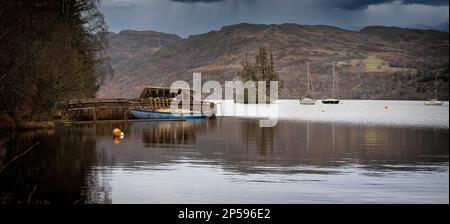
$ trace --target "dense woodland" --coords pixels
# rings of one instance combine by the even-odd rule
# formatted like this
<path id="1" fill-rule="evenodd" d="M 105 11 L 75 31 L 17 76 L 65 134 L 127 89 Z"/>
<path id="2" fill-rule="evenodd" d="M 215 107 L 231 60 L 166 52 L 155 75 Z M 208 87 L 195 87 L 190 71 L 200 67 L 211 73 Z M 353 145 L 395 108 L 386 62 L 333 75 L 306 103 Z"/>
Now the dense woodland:
<path id="1" fill-rule="evenodd" d="M 72 98 L 94 97 L 102 81 L 111 71 L 107 54 L 107 44 L 103 34 L 107 29 L 102 14 L 98 11 L 99 0 L 10 0 L 1 2 L 0 15 L 0 121 L 3 127 L 14 127 L 26 121 L 50 119 L 50 113 L 57 102 Z"/>

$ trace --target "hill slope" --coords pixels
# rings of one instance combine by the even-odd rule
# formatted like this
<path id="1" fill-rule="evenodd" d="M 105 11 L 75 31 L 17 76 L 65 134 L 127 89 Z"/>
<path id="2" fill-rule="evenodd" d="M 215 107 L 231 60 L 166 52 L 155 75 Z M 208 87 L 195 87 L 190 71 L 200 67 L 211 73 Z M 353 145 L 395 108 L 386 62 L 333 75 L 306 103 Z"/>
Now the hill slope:
<path id="1" fill-rule="evenodd" d="M 306 93 L 305 59 L 310 60 L 314 89 L 319 98 L 330 95 L 331 81 L 331 62 L 337 62 L 337 82 L 340 96 L 344 98 L 395 99 L 425 99 L 433 96 L 434 86 L 434 72 L 439 72 L 439 86 L 441 98 L 448 99 L 448 80 L 449 38 L 448 33 L 390 27 L 367 27 L 358 32 L 349 31 L 329 26 L 310 26 L 293 24 L 269 25 L 237 24 L 204 34 L 191 36 L 183 39 L 175 35 L 146 31 L 123 31 L 118 34 L 109 34 L 111 56 L 115 75 L 102 86 L 98 92 L 99 97 L 137 97 L 145 85 L 167 86 L 179 79 L 191 81 L 193 72 L 202 72 L 204 80 L 216 80 L 222 82 L 234 79 L 247 52 L 249 60 L 253 59 L 259 47 L 265 47 L 273 53 L 276 69 L 284 83 L 282 98 L 296 98 Z"/>

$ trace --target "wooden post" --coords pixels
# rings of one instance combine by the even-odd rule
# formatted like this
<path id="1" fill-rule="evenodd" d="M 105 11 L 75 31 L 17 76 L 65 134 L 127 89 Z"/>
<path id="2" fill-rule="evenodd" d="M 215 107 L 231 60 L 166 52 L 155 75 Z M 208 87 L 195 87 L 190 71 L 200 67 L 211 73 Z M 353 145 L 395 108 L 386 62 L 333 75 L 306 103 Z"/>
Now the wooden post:
<path id="1" fill-rule="evenodd" d="M 96 113 L 96 108 L 94 105 L 93 110 L 93 116 L 95 122 L 97 120 Z"/>

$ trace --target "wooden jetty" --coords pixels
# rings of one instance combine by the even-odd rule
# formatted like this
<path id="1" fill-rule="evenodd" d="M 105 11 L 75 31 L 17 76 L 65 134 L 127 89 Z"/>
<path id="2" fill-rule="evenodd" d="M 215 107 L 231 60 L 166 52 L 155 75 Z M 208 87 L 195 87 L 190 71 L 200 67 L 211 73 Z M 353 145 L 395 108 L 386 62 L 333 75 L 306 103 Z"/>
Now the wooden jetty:
<path id="1" fill-rule="evenodd" d="M 90 120 L 94 121 L 101 120 L 127 120 L 133 118 L 130 112 L 130 109 L 140 108 L 152 110 L 163 108 L 170 107 L 171 99 L 116 99 L 112 98 L 110 99 L 93 99 L 71 100 L 67 102 L 63 109 L 64 113 L 64 118 L 70 120 Z"/>

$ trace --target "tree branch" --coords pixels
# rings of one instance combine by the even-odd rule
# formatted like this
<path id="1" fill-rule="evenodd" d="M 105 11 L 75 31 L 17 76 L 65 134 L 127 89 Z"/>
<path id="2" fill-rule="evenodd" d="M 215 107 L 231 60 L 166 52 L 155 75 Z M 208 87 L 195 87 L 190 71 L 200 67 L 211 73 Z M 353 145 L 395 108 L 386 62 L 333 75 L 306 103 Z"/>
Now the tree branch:
<path id="1" fill-rule="evenodd" d="M 16 160 L 20 158 L 25 155 L 30 151 L 41 142 L 37 142 L 28 149 L 22 153 L 16 156 L 12 159 L 4 164 L 0 169 L 0 175 L 4 170 L 4 169 Z"/>
<path id="2" fill-rule="evenodd" d="M 33 195 L 36 190 L 37 186 L 38 185 L 35 185 L 33 190 L 32 191 L 29 195 L 28 197 L 27 204 L 30 204 L 31 202 L 32 195 Z"/>

